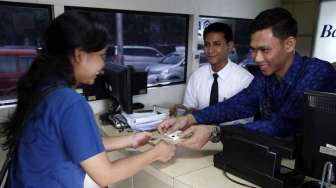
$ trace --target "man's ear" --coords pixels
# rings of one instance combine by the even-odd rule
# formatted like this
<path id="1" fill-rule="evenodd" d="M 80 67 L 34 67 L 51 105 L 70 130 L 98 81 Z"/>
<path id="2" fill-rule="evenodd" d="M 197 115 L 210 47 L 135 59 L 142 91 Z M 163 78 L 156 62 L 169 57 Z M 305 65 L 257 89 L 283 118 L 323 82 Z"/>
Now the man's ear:
<path id="1" fill-rule="evenodd" d="M 290 53 L 295 52 L 296 42 L 296 38 L 291 36 L 289 37 L 286 39 L 285 39 L 284 43 L 285 41 L 284 46 L 285 44 L 285 50 Z"/>
<path id="2" fill-rule="evenodd" d="M 232 48 L 236 47 L 234 45 L 234 43 L 235 42 L 231 41 L 227 43 L 230 51 L 234 49 Z"/>

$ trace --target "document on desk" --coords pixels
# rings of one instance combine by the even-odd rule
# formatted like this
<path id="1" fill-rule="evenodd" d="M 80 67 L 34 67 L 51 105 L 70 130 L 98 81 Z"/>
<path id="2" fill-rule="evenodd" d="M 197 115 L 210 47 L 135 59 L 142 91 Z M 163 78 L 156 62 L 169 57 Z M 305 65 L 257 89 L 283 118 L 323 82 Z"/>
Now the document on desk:
<path id="1" fill-rule="evenodd" d="M 134 113 L 130 114 L 122 113 L 122 114 L 125 118 L 126 119 L 128 124 L 132 129 L 137 130 L 144 131 L 156 129 L 159 124 L 167 117 L 167 114 L 154 112 L 147 112 L 143 113 Z"/>
<path id="2" fill-rule="evenodd" d="M 159 120 L 157 121 L 149 122 L 145 123 L 137 124 L 130 125 L 131 129 L 139 131 L 148 131 L 157 129 L 157 127 L 162 121 L 163 120 Z"/>

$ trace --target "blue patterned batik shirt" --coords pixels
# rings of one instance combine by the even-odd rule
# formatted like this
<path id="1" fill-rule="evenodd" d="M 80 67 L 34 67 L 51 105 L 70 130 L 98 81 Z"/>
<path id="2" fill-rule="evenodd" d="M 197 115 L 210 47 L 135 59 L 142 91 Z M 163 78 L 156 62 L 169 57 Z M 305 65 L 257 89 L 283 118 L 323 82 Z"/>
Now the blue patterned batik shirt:
<path id="1" fill-rule="evenodd" d="M 300 129 L 298 121 L 303 112 L 304 92 L 310 90 L 329 92 L 336 92 L 336 72 L 330 63 L 314 58 L 303 57 L 295 53 L 294 61 L 281 81 L 278 80 L 275 75 L 269 76 L 264 76 L 260 71 L 256 74 L 254 79 L 248 87 L 236 95 L 227 100 L 193 113 L 193 115 L 196 120 L 197 124 L 203 124 L 218 123 L 250 117 L 260 113 L 261 117 L 260 119 L 244 125 L 244 127 L 269 135 L 283 137 L 292 136 Z"/>

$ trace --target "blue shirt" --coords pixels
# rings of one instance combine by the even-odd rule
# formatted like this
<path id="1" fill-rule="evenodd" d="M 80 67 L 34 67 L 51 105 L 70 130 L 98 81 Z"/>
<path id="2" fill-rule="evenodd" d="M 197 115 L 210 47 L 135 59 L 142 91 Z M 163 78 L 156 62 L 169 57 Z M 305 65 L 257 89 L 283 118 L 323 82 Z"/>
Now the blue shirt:
<path id="1" fill-rule="evenodd" d="M 301 57 L 299 54 L 295 54 L 294 61 L 281 81 L 278 80 L 275 75 L 269 76 L 265 76 L 259 71 L 249 86 L 233 97 L 225 101 L 192 113 L 198 124 L 204 124 L 217 123 L 254 116 L 260 111 L 261 119 L 244 125 L 247 128 L 269 135 L 282 137 L 291 136 L 300 129 L 298 121 L 303 112 L 303 92 L 310 90 L 329 92 L 336 92 L 336 72 L 330 63 L 314 58 Z"/>
<path id="2" fill-rule="evenodd" d="M 62 88 L 51 93 L 43 99 L 31 115 L 25 125 L 26 128 L 21 138 L 18 150 L 18 156 L 12 162 L 10 168 L 9 183 L 12 188 L 22 187 L 33 188 L 83 188 L 85 173 L 81 167 L 80 162 L 104 151 L 104 147 L 95 120 L 92 110 L 84 98 L 69 88 Z"/>

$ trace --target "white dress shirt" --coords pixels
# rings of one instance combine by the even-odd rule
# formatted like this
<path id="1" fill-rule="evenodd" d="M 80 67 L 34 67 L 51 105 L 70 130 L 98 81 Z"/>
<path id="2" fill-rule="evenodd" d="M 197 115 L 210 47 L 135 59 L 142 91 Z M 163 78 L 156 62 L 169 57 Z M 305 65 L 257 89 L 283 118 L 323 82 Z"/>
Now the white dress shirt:
<path id="1" fill-rule="evenodd" d="M 183 105 L 190 108 L 202 109 L 210 105 L 209 104 L 211 87 L 213 82 L 213 71 L 210 64 L 207 64 L 197 69 L 191 76 L 188 82 L 186 89 L 184 98 Z M 243 68 L 236 64 L 228 60 L 228 62 L 221 70 L 217 72 L 218 76 L 218 89 L 219 93 L 218 96 L 219 102 L 223 101 L 235 95 L 248 86 L 253 79 L 253 75 Z M 245 121 L 238 123 L 247 123 Z M 247 120 L 251 122 L 251 119 Z"/>

